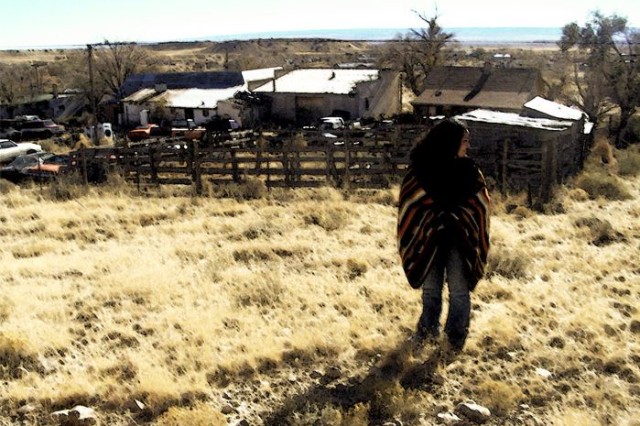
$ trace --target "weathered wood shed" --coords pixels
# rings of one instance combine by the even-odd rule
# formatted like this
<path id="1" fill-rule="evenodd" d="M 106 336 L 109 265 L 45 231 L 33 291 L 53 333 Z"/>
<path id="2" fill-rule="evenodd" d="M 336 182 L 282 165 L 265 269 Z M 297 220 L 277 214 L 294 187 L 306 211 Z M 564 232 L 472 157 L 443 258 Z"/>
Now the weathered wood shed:
<path id="1" fill-rule="evenodd" d="M 549 201 L 553 185 L 561 182 L 578 171 L 580 168 L 581 138 L 576 138 L 575 121 L 526 117 L 513 113 L 507 113 L 484 110 L 475 110 L 456 117 L 468 124 L 471 136 L 471 155 L 479 164 L 486 176 L 494 180 L 498 188 L 503 191 L 516 190 L 527 190 L 535 200 Z"/>

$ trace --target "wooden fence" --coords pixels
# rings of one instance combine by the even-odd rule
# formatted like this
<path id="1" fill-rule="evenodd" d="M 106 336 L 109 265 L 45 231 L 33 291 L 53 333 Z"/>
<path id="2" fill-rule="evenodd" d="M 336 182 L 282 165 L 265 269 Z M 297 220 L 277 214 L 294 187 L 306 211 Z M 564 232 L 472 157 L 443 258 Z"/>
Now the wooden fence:
<path id="1" fill-rule="evenodd" d="M 261 179 L 268 187 L 312 187 L 326 185 L 350 188 L 385 187 L 400 180 L 408 166 L 410 150 L 417 138 L 425 131 L 425 127 L 409 126 L 396 126 L 388 129 L 336 131 L 329 135 L 314 131 L 245 133 L 217 144 L 181 141 L 176 139 L 165 139 L 127 147 L 104 147 L 85 149 L 71 153 L 71 162 L 86 180 L 100 180 L 107 167 L 117 170 L 127 180 L 141 187 L 169 184 L 192 185 L 199 195 L 206 184 L 220 185 L 243 182 L 249 177 Z M 551 186 L 577 171 L 581 164 L 575 148 L 577 140 L 568 132 L 543 132 L 536 129 L 525 131 L 509 126 L 497 127 L 481 124 L 473 129 L 474 141 L 470 155 L 477 161 L 487 177 L 492 179 L 498 191 L 527 190 L 533 200 L 545 202 L 551 197 Z"/>
<path id="2" fill-rule="evenodd" d="M 421 129 L 414 127 L 415 131 L 403 131 L 403 137 L 398 136 L 398 131 L 378 131 L 374 132 L 352 131 L 335 132 L 328 136 L 317 131 L 297 132 L 286 135 L 269 135 L 256 138 L 247 137 L 229 140 L 217 146 L 205 145 L 193 140 L 188 142 L 174 139 L 165 139 L 127 147 L 104 147 L 83 149 L 71 153 L 71 164 L 84 175 L 85 180 L 99 180 L 106 166 L 121 173 L 125 179 L 141 186 L 172 184 L 192 185 L 198 194 L 202 193 L 205 182 L 216 185 L 239 183 L 249 177 L 262 179 L 268 188 L 279 187 L 312 187 L 326 185 L 345 187 L 385 187 L 403 175 L 408 163 L 408 154 L 416 136 Z"/>
<path id="3" fill-rule="evenodd" d="M 277 187 L 309 187 L 327 185 L 346 187 L 384 187 L 405 171 L 408 159 L 388 147 L 367 147 L 347 144 L 336 146 L 327 143 L 324 147 L 302 147 L 256 148 L 200 147 L 196 141 L 175 146 L 166 144 L 124 148 L 100 148 L 77 151 L 72 154 L 72 161 L 83 173 L 86 180 L 97 180 L 94 174 L 107 164 L 119 171 L 126 179 L 140 185 L 161 185 L 172 184 L 193 185 L 197 193 L 201 193 L 204 181 L 217 185 L 243 182 L 249 176 L 262 179 L 268 188 Z"/>

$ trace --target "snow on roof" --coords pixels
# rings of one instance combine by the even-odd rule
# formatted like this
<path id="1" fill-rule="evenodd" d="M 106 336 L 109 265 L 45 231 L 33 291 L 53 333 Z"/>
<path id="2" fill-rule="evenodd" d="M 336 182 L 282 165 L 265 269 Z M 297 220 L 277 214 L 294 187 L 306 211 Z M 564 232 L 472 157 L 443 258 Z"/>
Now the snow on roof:
<path id="1" fill-rule="evenodd" d="M 275 80 L 275 91 L 283 93 L 319 93 L 350 94 L 358 83 L 375 80 L 379 79 L 379 71 L 368 69 L 301 69 L 299 70 L 294 70 L 280 77 Z M 269 82 L 253 90 L 256 92 L 274 92 L 274 87 L 273 82 Z"/>
<path id="2" fill-rule="evenodd" d="M 143 102 L 147 100 L 151 102 L 156 102 L 163 101 L 166 107 L 181 108 L 190 108 L 211 109 L 216 108 L 219 101 L 231 98 L 239 91 L 245 89 L 244 85 L 235 87 L 220 89 L 181 89 L 167 90 L 159 93 L 152 89 L 141 89 L 123 100 L 129 102 Z M 151 100 L 149 97 L 155 94 Z"/>
<path id="3" fill-rule="evenodd" d="M 564 121 L 540 118 L 534 118 L 521 116 L 515 113 L 507 113 L 479 109 L 457 116 L 460 120 L 491 123 L 533 128 L 556 131 L 561 131 L 570 128 L 574 123 L 570 121 Z"/>
<path id="4" fill-rule="evenodd" d="M 139 90 L 124 98 L 122 102 L 131 102 L 135 103 L 144 101 L 148 98 L 153 96 L 158 92 L 153 88 L 145 88 Z"/>
<path id="5" fill-rule="evenodd" d="M 538 96 L 523 105 L 525 107 L 562 120 L 580 120 L 584 118 L 584 113 L 578 109 L 566 106 Z"/>
<path id="6" fill-rule="evenodd" d="M 281 70 L 283 67 L 273 67 L 271 68 L 265 68 L 248 70 L 242 71 L 243 78 L 246 83 L 253 81 L 264 80 L 269 79 L 273 79 L 277 70 Z"/>
<path id="7" fill-rule="evenodd" d="M 212 109 L 217 107 L 218 101 L 225 100 L 233 97 L 238 91 L 242 90 L 244 86 L 237 86 L 232 88 L 220 89 L 185 89 L 169 90 L 163 93 L 160 97 L 166 99 L 166 106 L 170 107 L 187 108 L 208 108 Z"/>
<path id="8" fill-rule="evenodd" d="M 583 133 L 586 134 L 590 134 L 593 129 L 594 125 L 594 123 L 589 121 L 585 121 L 584 129 Z"/>

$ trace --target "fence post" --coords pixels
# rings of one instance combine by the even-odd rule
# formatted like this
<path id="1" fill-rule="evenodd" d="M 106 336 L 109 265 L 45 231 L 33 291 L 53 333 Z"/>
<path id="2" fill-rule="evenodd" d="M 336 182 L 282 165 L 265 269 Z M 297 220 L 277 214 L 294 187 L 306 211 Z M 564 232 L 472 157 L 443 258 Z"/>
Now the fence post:
<path id="1" fill-rule="evenodd" d="M 266 154 L 266 159 L 267 181 L 266 186 L 267 184 L 267 190 L 270 191 L 271 189 L 271 180 L 270 165 L 270 161 L 271 153 L 267 151 Z"/>
<path id="2" fill-rule="evenodd" d="M 233 182 L 238 183 L 240 179 L 239 178 L 239 174 L 237 156 L 237 151 L 232 149 L 231 152 L 232 170 Z"/>
<path id="3" fill-rule="evenodd" d="M 552 183 L 551 180 L 551 159 L 550 157 L 551 153 L 549 147 L 549 140 L 544 140 L 542 144 L 541 169 L 541 187 L 539 193 L 539 200 L 537 201 L 538 205 L 533 207 L 538 207 L 543 204 L 550 200 Z"/>
<path id="4" fill-rule="evenodd" d="M 348 141 L 345 137 L 344 145 L 345 149 L 345 165 L 343 188 L 348 189 L 350 188 L 350 153 Z"/>
<path id="5" fill-rule="evenodd" d="M 155 150 L 153 146 L 149 146 L 149 150 L 148 152 L 150 164 L 151 176 L 151 180 L 155 185 L 159 186 L 159 183 L 157 169 L 157 165 L 155 159 Z"/>
<path id="6" fill-rule="evenodd" d="M 289 146 L 292 144 L 285 141 L 283 144 L 282 149 L 282 159 L 283 173 L 284 181 L 286 186 L 288 187 L 292 186 L 290 185 L 289 162 Z"/>
<path id="7" fill-rule="evenodd" d="M 87 164 L 85 151 L 85 147 L 81 145 L 80 150 L 81 169 L 82 175 L 82 180 L 84 185 L 87 186 L 88 184 Z"/>
<path id="8" fill-rule="evenodd" d="M 331 171 L 333 167 L 333 159 L 332 146 L 330 143 L 326 143 L 325 146 L 325 157 L 326 183 L 330 183 L 331 179 Z"/>
<path id="9" fill-rule="evenodd" d="M 192 179 L 195 185 L 196 194 L 201 196 L 202 192 L 202 186 L 200 158 L 199 145 L 197 140 L 192 140 L 192 146 L 191 150 L 193 154 L 193 158 Z"/>
<path id="10" fill-rule="evenodd" d="M 507 188 L 508 160 L 508 155 L 510 139 L 504 139 L 503 142 L 502 158 L 501 179 L 501 190 L 504 194 Z"/>

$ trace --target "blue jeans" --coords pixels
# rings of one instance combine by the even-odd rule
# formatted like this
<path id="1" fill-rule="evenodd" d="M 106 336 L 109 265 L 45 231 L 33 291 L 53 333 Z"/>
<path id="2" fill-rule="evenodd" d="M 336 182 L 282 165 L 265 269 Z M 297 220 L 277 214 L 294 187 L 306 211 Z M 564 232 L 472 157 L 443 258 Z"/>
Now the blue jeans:
<path id="1" fill-rule="evenodd" d="M 439 252 L 429 272 L 422 285 L 422 292 L 423 310 L 418 323 L 418 333 L 426 337 L 435 337 L 439 335 L 440 327 L 440 319 L 442 308 L 442 294 L 446 271 L 446 279 L 449 291 L 449 309 L 445 327 L 445 331 L 451 344 L 461 348 L 467 338 L 470 316 L 470 301 L 469 280 L 459 251 L 454 247 Z"/>

